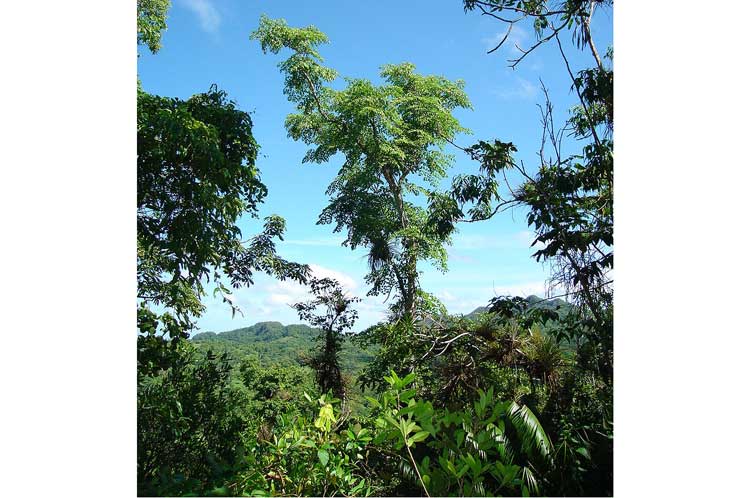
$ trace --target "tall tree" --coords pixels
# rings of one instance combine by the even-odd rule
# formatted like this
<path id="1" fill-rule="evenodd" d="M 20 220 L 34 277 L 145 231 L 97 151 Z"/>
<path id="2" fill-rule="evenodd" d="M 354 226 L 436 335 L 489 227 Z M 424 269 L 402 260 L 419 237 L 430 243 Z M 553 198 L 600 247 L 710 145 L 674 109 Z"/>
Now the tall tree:
<path id="1" fill-rule="evenodd" d="M 340 152 L 344 159 L 338 174 L 328 188 L 329 203 L 318 218 L 321 224 L 335 224 L 335 232 L 347 230 L 345 245 L 353 249 L 360 246 L 369 249 L 369 272 L 366 278 L 371 287 L 370 295 L 397 293 L 399 298 L 392 308 L 396 315 L 414 317 L 422 294 L 418 281 L 418 262 L 425 260 L 446 271 L 446 245 L 455 229 L 453 224 L 445 225 L 444 221 L 462 217 L 462 206 L 474 201 L 476 205 L 470 216 L 480 216 L 492 198 L 492 188 L 479 188 L 477 178 L 460 178 L 459 182 L 469 186 L 460 202 L 444 202 L 446 194 L 438 190 L 438 182 L 446 177 L 453 158 L 443 150 L 458 133 L 467 131 L 452 114 L 455 109 L 471 107 L 462 81 L 451 81 L 442 77 L 418 75 L 413 64 L 385 65 L 380 69 L 384 84 L 378 86 L 366 79 L 347 79 L 345 89 L 335 90 L 329 84 L 338 77 L 335 71 L 323 65 L 318 47 L 327 42 L 327 37 L 313 26 L 298 28 L 289 27 L 284 20 L 273 20 L 262 16 L 259 28 L 250 36 L 260 41 L 263 51 L 277 53 L 287 47 L 293 54 L 278 65 L 285 76 L 285 95 L 296 105 L 297 113 L 289 115 L 285 121 L 289 136 L 312 146 L 303 161 L 324 163 Z"/>

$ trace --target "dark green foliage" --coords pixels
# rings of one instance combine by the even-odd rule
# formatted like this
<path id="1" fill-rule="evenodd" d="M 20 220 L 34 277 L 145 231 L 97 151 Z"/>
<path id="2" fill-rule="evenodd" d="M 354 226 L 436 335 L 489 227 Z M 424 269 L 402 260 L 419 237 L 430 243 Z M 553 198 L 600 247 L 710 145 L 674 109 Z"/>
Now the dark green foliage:
<path id="1" fill-rule="evenodd" d="M 166 341 L 160 338 L 140 337 L 138 399 L 138 480 L 139 496 L 168 493 L 180 493 L 205 486 L 222 479 L 239 458 L 243 450 L 242 435 L 246 422 L 240 410 L 240 396 L 229 384 L 230 367 L 225 356 L 217 356 L 210 352 L 198 353 L 186 340 Z M 164 368 L 156 370 L 149 355 L 155 348 L 144 343 L 161 340 L 161 349 L 170 351 L 168 357 L 162 356 Z"/>
<path id="2" fill-rule="evenodd" d="M 137 103 L 137 174 L 138 341 L 138 494 L 168 494 L 205 491 L 231 471 L 244 450 L 243 439 L 250 418 L 242 409 L 247 400 L 231 377 L 232 369 L 227 355 L 216 356 L 210 349 L 199 353 L 186 338 L 204 307 L 201 301 L 210 282 L 229 305 L 227 281 L 234 287 L 251 284 L 254 271 L 305 282 L 309 268 L 280 258 L 275 251 L 275 240 L 281 237 L 285 227 L 283 219 L 275 215 L 266 219 L 263 231 L 245 242 L 236 223 L 242 215 L 256 216 L 258 204 L 263 201 L 267 191 L 255 166 L 258 147 L 253 137 L 251 119 L 214 86 L 208 91 L 185 100 L 155 96 L 144 92 L 138 82 Z M 138 1 L 138 42 L 157 52 L 169 1 Z"/>
<path id="3" fill-rule="evenodd" d="M 531 410 L 512 401 L 503 402 L 494 398 L 493 391 L 481 391 L 460 409 L 452 410 L 434 405 L 430 402 L 418 399 L 417 390 L 409 387 L 419 379 L 412 373 L 402 378 L 393 372 L 385 378 L 388 387 L 379 398 L 368 398 L 374 407 L 374 447 L 397 458 L 374 460 L 384 471 L 395 464 L 404 479 L 386 491 L 393 494 L 414 496 L 422 492 L 441 496 L 452 495 L 493 496 L 506 493 L 513 494 L 529 491 L 538 492 L 543 486 L 535 473 L 552 467 L 552 444 Z"/>
<path id="4" fill-rule="evenodd" d="M 242 245 L 237 219 L 244 214 L 256 215 L 257 207 L 267 192 L 254 165 L 258 149 L 251 132 L 252 123 L 248 114 L 237 109 L 224 93 L 213 87 L 207 93 L 195 95 L 186 101 L 154 96 L 138 90 L 138 293 L 141 300 L 168 308 L 182 329 L 189 330 L 192 317 L 199 316 L 203 308 L 198 299 L 205 294 L 204 282 L 212 278 L 216 290 L 225 296 L 231 292 L 222 281 L 227 278 L 233 286 L 251 284 L 253 271 L 262 271 L 284 279 L 305 280 L 309 268 L 282 259 L 275 254 L 274 238 L 281 237 L 285 226 L 281 217 L 273 216 L 266 219 L 263 232 L 251 239 L 249 245 Z"/>
<path id="5" fill-rule="evenodd" d="M 246 407 L 254 420 L 260 424 L 272 424 L 278 414 L 296 415 L 300 413 L 298 402 L 304 393 L 314 396 L 318 395 L 318 390 L 313 381 L 313 373 L 309 368 L 305 368 L 298 365 L 272 365 L 268 367 L 262 367 L 256 358 L 251 356 L 242 359 L 238 373 L 239 378 L 247 390 L 247 394 L 250 404 Z"/>

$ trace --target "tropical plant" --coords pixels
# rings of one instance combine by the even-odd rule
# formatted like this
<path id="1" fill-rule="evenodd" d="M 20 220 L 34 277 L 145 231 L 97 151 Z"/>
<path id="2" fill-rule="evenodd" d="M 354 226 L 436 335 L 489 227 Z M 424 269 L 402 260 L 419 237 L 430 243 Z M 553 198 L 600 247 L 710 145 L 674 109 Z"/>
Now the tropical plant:
<path id="1" fill-rule="evenodd" d="M 432 404 L 415 398 L 416 390 L 408 387 L 417 377 L 412 373 L 401 379 L 393 372 L 385 379 L 392 387 L 378 400 L 369 398 L 379 411 L 375 424 L 379 429 L 374 445 L 393 440 L 395 450 L 406 450 L 407 456 L 402 466 L 404 474 L 417 478 L 427 496 L 434 495 L 444 496 L 453 494 L 479 496 L 493 496 L 499 493 L 540 493 L 543 481 L 538 472 L 552 467 L 552 444 L 535 416 L 529 408 L 510 401 L 503 402 L 495 399 L 492 388 L 487 392 L 479 391 L 477 400 L 460 410 L 435 409 Z"/>
<path id="2" fill-rule="evenodd" d="M 246 469 L 238 473 L 236 479 L 226 487 L 235 495 L 250 493 L 254 496 L 369 496 L 372 492 L 371 484 L 367 481 L 364 460 L 365 448 L 372 438 L 369 431 L 358 426 L 343 426 L 345 421 L 337 408 L 339 400 L 322 395 L 315 403 L 309 395 L 305 394 L 297 402 L 319 407 L 316 416 L 309 416 L 306 409 L 294 416 L 284 413 L 278 414 L 271 435 L 257 440 L 248 455 Z"/>

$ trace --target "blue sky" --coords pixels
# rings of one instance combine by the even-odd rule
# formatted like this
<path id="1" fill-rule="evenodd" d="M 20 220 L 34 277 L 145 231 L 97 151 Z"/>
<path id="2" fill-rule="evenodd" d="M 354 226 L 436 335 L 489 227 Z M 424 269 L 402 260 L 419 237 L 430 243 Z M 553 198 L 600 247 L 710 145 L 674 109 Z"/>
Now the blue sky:
<path id="1" fill-rule="evenodd" d="M 218 84 L 242 109 L 253 113 L 254 136 L 262 148 L 258 164 L 269 193 L 259 212 L 261 217 L 276 213 L 287 219 L 286 240 L 278 245 L 282 256 L 311 265 L 316 274 L 337 277 L 350 292 L 365 298 L 366 253 L 339 246 L 343 235 L 332 233 L 332 225 L 316 225 L 317 217 L 326 204 L 325 190 L 341 164 L 334 158 L 327 164 L 300 164 L 307 147 L 288 138 L 284 126 L 285 116 L 294 109 L 282 93 L 283 79 L 276 66 L 284 56 L 263 55 L 257 42 L 248 40 L 261 14 L 284 18 L 293 26 L 314 24 L 329 36 L 331 43 L 321 48 L 325 63 L 343 76 L 377 79 L 381 64 L 412 61 L 419 72 L 466 80 L 466 91 L 475 109 L 455 113 L 472 134 L 460 136 L 456 142 L 466 147 L 481 139 L 498 138 L 515 143 L 519 150 L 517 157 L 531 170 L 536 162 L 539 137 L 540 76 L 550 92 L 559 123 L 576 100 L 570 92 L 570 80 L 555 45 L 547 45 L 530 55 L 513 71 L 505 61 L 517 55 L 510 42 L 492 54 L 486 55 L 507 30 L 498 20 L 463 12 L 460 0 L 351 2 L 339 1 L 302 2 L 259 0 L 173 0 L 161 51 L 154 56 L 142 49 L 137 71 L 146 92 L 184 98 Z M 462 225 L 450 248 L 449 273 L 443 274 L 428 265 L 422 265 L 422 287 L 438 296 L 452 313 L 467 313 L 499 294 L 543 294 L 548 270 L 531 258 L 530 236 L 522 210 L 514 210 L 482 223 Z M 234 298 L 245 314 L 232 319 L 230 310 L 219 301 L 206 298 L 207 311 L 197 322 L 201 330 L 224 331 L 267 320 L 294 323 L 300 322 L 288 304 L 304 299 L 307 293 L 300 286 L 258 275 L 254 286 L 236 291 Z M 612 42 L 612 12 L 600 10 L 591 26 L 597 47 L 602 53 Z M 383 297 L 368 297 L 360 304 L 358 329 L 379 321 L 386 306 Z M 528 25 L 513 28 L 511 40 L 526 48 L 535 39 Z M 450 173 L 474 172 L 478 165 L 454 149 L 455 163 Z M 573 70 L 591 65 L 591 56 L 567 49 Z M 258 232 L 262 220 L 247 218 L 238 223 L 245 237 Z"/>

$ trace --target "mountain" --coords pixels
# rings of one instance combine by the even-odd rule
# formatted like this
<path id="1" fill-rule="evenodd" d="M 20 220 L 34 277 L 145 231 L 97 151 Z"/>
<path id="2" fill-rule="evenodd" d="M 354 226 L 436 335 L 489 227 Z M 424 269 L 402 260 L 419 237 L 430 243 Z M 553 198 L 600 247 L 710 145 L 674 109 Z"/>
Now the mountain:
<path id="1" fill-rule="evenodd" d="M 558 306 L 559 313 L 563 314 L 571 308 L 571 304 L 560 298 L 547 299 L 541 298 L 535 295 L 531 295 L 524 299 L 530 304 L 529 308 L 539 308 L 556 310 Z M 476 318 L 479 314 L 488 312 L 488 306 L 482 306 L 463 316 L 467 318 Z"/>
<path id="2" fill-rule="evenodd" d="M 319 343 L 316 339 L 322 331 L 302 324 L 285 325 L 274 321 L 256 323 L 252 326 L 219 333 L 209 332 L 195 334 L 191 339 L 198 347 L 206 349 L 210 348 L 217 352 L 229 352 L 236 359 L 249 355 L 257 355 L 261 362 L 267 364 L 283 364 L 296 363 L 300 357 L 308 357 L 312 351 L 318 347 Z M 351 372 L 357 370 L 370 361 L 373 355 L 354 344 L 349 340 L 345 340 L 341 355 L 341 366 L 343 370 Z"/>

